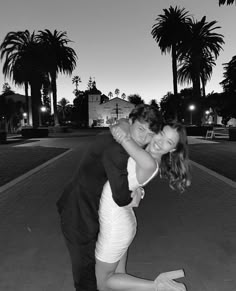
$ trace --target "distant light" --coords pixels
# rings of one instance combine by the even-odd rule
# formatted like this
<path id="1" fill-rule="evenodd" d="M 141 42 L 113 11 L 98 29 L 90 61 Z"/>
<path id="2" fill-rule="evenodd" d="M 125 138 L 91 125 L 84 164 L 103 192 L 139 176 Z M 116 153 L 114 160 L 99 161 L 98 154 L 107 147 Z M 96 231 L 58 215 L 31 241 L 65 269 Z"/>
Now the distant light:
<path id="1" fill-rule="evenodd" d="M 207 114 L 210 114 L 210 112 L 211 111 L 207 110 L 206 109 L 205 114 L 209 115 Z"/>
<path id="2" fill-rule="evenodd" d="M 41 108 L 41 112 L 46 112 L 46 110 L 47 110 L 45 106 L 42 106 Z"/>
<path id="3" fill-rule="evenodd" d="M 25 118 L 27 117 L 27 113 L 25 111 L 23 114 L 24 119 Z"/>
<path id="4" fill-rule="evenodd" d="M 188 109 L 192 111 L 195 110 L 195 105 L 191 105 L 188 107 L 190 108 Z"/>

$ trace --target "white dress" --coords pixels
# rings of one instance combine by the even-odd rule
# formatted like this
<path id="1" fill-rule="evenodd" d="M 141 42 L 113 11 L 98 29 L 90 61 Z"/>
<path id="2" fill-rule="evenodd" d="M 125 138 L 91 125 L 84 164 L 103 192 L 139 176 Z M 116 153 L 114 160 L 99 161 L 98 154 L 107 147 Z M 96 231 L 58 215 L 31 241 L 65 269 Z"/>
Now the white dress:
<path id="1" fill-rule="evenodd" d="M 99 216 L 100 230 L 96 244 L 95 255 L 98 260 L 109 263 L 113 263 L 119 261 L 125 253 L 130 245 L 136 233 L 136 229 L 137 225 L 136 218 L 134 212 L 132 208 L 119 207 L 114 201 L 112 197 L 112 193 L 109 182 L 106 182 L 103 189 L 100 201 L 99 212 Z M 155 171 L 149 179 L 144 183 L 142 185 L 138 183 L 136 175 L 136 163 L 134 159 L 130 157 L 128 160 L 128 164 L 127 166 L 129 187 L 130 191 L 134 191 L 137 187 L 146 185 L 156 174 L 158 171 L 158 165 Z"/>

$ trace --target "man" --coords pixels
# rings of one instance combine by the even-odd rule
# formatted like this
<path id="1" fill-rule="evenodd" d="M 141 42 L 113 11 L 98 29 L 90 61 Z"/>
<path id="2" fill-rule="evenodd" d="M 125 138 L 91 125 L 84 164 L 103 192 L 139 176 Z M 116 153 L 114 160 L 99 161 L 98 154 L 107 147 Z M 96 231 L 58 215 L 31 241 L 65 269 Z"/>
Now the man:
<path id="1" fill-rule="evenodd" d="M 113 138 L 110 133 L 97 135 L 94 139 L 87 151 L 84 155 L 76 173 L 71 181 L 64 190 L 63 194 L 57 203 L 58 209 L 61 216 L 61 223 L 62 229 L 71 258 L 74 283 L 76 290 L 85 291 L 96 291 L 95 262 L 95 248 L 99 228 L 98 213 L 99 203 L 104 183 L 109 180 L 111 187 L 114 201 L 121 207 L 128 205 L 134 207 L 138 205 L 141 194 L 139 190 L 131 199 L 131 194 L 129 190 L 127 176 L 127 167 L 128 155 L 125 151 Z M 161 124 L 161 116 L 158 110 L 151 106 L 142 104 L 138 106 L 131 112 L 129 117 L 130 125 L 130 135 L 140 146 L 144 146 L 149 143 L 154 133 L 159 131 Z"/>

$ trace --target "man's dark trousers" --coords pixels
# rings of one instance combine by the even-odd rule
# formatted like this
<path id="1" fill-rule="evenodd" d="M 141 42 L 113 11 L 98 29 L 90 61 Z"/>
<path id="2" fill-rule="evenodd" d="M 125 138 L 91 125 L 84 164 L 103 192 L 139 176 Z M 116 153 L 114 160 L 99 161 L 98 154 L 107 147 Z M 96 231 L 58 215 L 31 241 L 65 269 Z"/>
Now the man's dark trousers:
<path id="1" fill-rule="evenodd" d="M 103 134 L 95 137 L 91 145 L 83 156 L 82 160 L 73 178 L 66 187 L 60 199 L 58 200 L 57 205 L 61 218 L 62 229 L 71 258 L 74 282 L 76 290 L 85 291 L 96 291 L 95 260 L 95 249 L 99 227 L 99 219 L 98 215 L 99 203 L 103 187 L 106 181 L 109 180 L 111 187 L 114 201 L 121 207 L 129 204 L 131 200 L 127 177 L 127 166 L 128 156 L 124 149 L 117 143 L 114 140 L 110 134 Z"/>

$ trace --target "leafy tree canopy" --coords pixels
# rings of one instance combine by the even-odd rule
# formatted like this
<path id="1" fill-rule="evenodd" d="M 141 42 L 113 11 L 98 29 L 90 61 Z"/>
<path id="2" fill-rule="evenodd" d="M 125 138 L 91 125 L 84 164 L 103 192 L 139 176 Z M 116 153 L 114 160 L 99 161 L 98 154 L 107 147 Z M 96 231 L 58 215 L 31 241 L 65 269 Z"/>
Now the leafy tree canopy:
<path id="1" fill-rule="evenodd" d="M 2 89 L 3 87 L 1 96 L 6 96 L 15 94 L 15 92 L 13 91 L 8 83 L 4 83 Z"/>
<path id="2" fill-rule="evenodd" d="M 140 95 L 138 94 L 130 94 L 132 95 L 128 95 L 127 98 L 129 102 L 134 104 L 136 105 L 140 104 L 144 104 L 144 102 Z"/>

